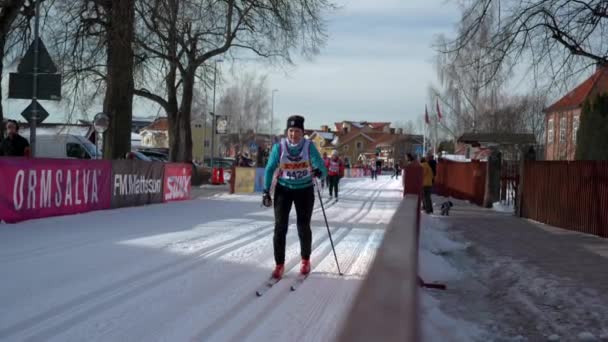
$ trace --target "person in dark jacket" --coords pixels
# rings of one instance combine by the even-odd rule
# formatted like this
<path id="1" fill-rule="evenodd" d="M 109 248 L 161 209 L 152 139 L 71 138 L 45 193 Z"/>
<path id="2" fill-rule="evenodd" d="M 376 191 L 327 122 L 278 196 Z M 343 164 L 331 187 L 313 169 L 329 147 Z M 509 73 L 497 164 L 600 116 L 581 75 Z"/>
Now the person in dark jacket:
<path id="1" fill-rule="evenodd" d="M 18 134 L 19 127 L 18 123 L 14 120 L 8 120 L 6 124 L 7 137 L 0 143 L 0 156 L 13 157 L 22 157 L 26 156 L 26 151 L 29 150 L 29 143 L 27 139 Z"/>
<path id="2" fill-rule="evenodd" d="M 429 153 L 427 158 L 427 162 L 430 167 L 432 171 L 433 182 L 433 184 L 435 179 L 437 167 L 437 162 L 434 158 L 434 155 L 431 153 Z"/>

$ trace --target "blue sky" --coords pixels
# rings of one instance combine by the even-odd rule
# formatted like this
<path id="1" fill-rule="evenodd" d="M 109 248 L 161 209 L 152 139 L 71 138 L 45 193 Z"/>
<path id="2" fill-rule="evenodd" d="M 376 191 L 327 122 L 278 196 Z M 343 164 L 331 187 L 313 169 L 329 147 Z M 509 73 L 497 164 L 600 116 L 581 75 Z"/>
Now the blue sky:
<path id="1" fill-rule="evenodd" d="M 284 120 L 289 114 L 298 113 L 307 117 L 307 127 L 316 128 L 325 123 L 344 120 L 404 121 L 417 119 L 424 111 L 428 85 L 436 80 L 435 71 L 432 62 L 434 54 L 432 43 L 435 36 L 441 33 L 451 35 L 459 13 L 454 3 L 440 0 L 337 0 L 342 7 L 330 17 L 328 30 L 329 38 L 326 46 L 313 61 L 296 60 L 298 66 L 287 74 L 269 70 L 270 86 L 279 90 L 275 98 L 275 115 Z"/>
<path id="2" fill-rule="evenodd" d="M 418 119 L 423 113 L 429 84 L 436 82 L 436 75 L 432 61 L 435 54 L 432 45 L 435 36 L 439 34 L 452 34 L 459 13 L 454 0 L 334 0 L 341 8 L 329 16 L 328 41 L 321 53 L 312 60 L 295 57 L 296 66 L 285 71 L 256 63 L 240 66 L 244 69 L 254 69 L 259 73 L 268 73 L 270 89 L 278 89 L 275 99 L 275 116 L 283 122 L 291 114 L 303 114 L 306 118 L 306 127 L 313 128 L 343 120 L 401 121 Z M 3 83 L 5 114 L 16 119 L 30 101 L 6 100 L 8 76 Z M 139 116 L 157 115 L 158 110 L 156 106 L 136 98 L 134 105 L 134 115 Z M 43 105 L 52 115 L 46 122 L 64 122 L 66 110 L 49 101 L 44 101 Z M 100 110 L 100 106 L 87 110 L 90 117 Z M 80 111 L 71 121 L 80 118 Z"/>

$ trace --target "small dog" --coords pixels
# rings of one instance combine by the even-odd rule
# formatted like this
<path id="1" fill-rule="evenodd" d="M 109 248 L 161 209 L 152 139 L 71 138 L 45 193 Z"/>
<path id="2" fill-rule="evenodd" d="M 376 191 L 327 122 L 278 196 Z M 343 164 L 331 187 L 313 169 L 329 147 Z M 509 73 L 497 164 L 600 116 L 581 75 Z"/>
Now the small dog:
<path id="1" fill-rule="evenodd" d="M 453 208 L 453 204 L 450 200 L 443 202 L 441 206 L 441 215 L 444 216 L 449 216 L 449 212 L 451 208 L 452 206 Z"/>

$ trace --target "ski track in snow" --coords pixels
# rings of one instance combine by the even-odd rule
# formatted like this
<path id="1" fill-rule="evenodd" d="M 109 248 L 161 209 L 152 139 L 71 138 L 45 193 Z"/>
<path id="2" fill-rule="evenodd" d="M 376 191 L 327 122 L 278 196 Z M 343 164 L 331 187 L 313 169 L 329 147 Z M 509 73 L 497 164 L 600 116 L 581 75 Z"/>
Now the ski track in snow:
<path id="1" fill-rule="evenodd" d="M 260 341 L 328 341 L 335 337 L 382 240 L 385 226 L 398 206 L 401 195 L 401 182 L 385 176 L 374 182 L 368 179 L 346 179 L 342 181 L 339 202 L 328 200 L 327 189 L 323 192 L 323 201 L 343 275 L 339 277 L 318 198 L 313 211 L 313 233 L 312 274 L 294 293 L 289 288 L 299 269 L 300 259 L 294 209 L 291 214 L 286 253 L 286 277 L 259 299 L 254 292 L 267 278 L 274 263 L 272 252 L 273 211 L 260 207 L 260 195 L 221 195 L 208 199 L 51 218 L 3 226 L 0 232 L 0 269 L 4 281 L 0 282 L 0 340 L 5 341 Z"/>

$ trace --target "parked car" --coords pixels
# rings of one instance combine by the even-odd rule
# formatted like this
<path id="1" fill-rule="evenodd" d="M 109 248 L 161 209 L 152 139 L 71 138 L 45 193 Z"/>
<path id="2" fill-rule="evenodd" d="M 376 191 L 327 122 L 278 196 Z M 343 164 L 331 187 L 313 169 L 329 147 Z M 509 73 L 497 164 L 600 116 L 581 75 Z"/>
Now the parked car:
<path id="1" fill-rule="evenodd" d="M 150 161 L 148 162 L 154 161 L 156 161 L 144 154 L 139 151 L 134 151 L 127 153 L 126 159 L 132 159 L 146 161 Z"/>
<path id="2" fill-rule="evenodd" d="M 226 169 L 230 169 L 235 164 L 235 160 L 232 158 L 214 158 L 213 163 L 213 167 L 217 167 Z M 210 168 L 211 166 L 211 160 L 206 158 L 203 163 L 204 167 L 206 167 Z"/>
<path id="3" fill-rule="evenodd" d="M 97 150 L 95 145 L 83 136 L 68 134 L 58 134 L 54 135 L 36 135 L 36 157 L 45 158 L 85 159 L 97 159 L 101 152 Z M 25 138 L 29 140 L 29 136 Z"/>
<path id="4" fill-rule="evenodd" d="M 164 152 L 160 152 L 149 150 L 141 149 L 137 151 L 155 161 L 168 162 L 169 158 L 168 154 L 162 153 Z"/>

